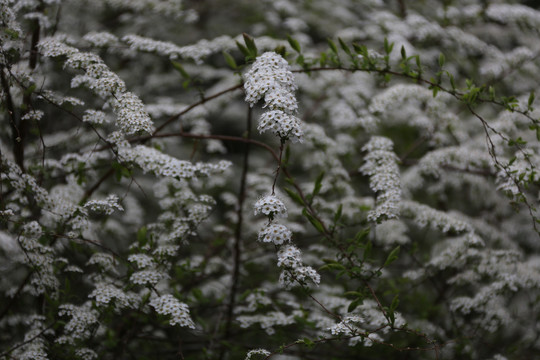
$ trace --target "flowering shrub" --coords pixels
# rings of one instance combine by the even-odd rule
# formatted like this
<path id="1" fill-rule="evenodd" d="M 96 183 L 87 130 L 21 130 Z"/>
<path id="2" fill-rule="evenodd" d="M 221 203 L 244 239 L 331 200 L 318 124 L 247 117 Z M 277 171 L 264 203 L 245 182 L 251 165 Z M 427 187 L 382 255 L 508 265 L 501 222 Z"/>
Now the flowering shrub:
<path id="1" fill-rule="evenodd" d="M 540 71 L 538 34 L 540 11 L 531 1 L 459 0 L 411 2 L 401 0 L 225 1 L 138 0 L 120 1 L 0 0 L 0 359 L 334 359 L 361 358 L 400 359 L 532 359 L 540 350 L 540 216 L 537 209 L 540 191 L 540 113 L 536 110 Z"/>

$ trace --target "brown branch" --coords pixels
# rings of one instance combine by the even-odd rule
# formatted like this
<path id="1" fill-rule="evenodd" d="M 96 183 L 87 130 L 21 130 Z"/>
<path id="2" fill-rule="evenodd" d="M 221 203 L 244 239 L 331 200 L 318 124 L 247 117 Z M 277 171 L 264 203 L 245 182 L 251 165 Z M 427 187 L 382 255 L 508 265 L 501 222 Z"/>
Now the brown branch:
<path id="1" fill-rule="evenodd" d="M 20 122 L 16 112 L 13 100 L 11 96 L 9 83 L 5 76 L 2 66 L 0 69 L 0 79 L 3 90 L 5 97 L 5 103 L 9 116 L 11 128 L 12 130 L 13 152 L 16 164 L 20 167 L 24 173 L 24 148 L 22 144 L 23 135 L 20 129 Z"/>
<path id="2" fill-rule="evenodd" d="M 203 97 L 200 101 L 192 104 L 183 110 L 176 114 L 168 118 L 164 123 L 157 127 L 155 131 L 153 132 L 152 136 L 154 136 L 158 133 L 164 128 L 171 123 L 178 119 L 185 114 L 190 111 L 194 108 L 203 104 L 209 101 L 227 93 L 234 91 L 243 87 L 243 83 L 234 86 L 207 97 Z"/>
<path id="3" fill-rule="evenodd" d="M 240 271 L 242 230 L 243 220 L 243 207 L 246 196 L 246 183 L 249 164 L 250 142 L 246 142 L 244 149 L 244 157 L 237 207 L 237 221 L 235 229 L 233 256 L 233 269 L 231 289 L 229 296 L 229 302 L 227 310 L 225 328 L 225 332 L 223 340 L 227 340 L 230 336 L 234 308 L 236 295 L 238 291 L 238 286 Z M 252 108 L 248 107 L 246 130 L 246 139 L 250 140 L 252 121 Z M 225 347 L 222 346 L 219 359 L 223 359 L 225 354 Z"/>

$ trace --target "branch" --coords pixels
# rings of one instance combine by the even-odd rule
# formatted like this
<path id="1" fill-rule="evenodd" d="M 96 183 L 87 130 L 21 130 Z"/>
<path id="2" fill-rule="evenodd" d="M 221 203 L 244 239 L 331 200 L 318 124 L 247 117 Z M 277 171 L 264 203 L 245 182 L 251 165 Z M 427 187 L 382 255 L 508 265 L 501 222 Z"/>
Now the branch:
<path id="1" fill-rule="evenodd" d="M 237 221 L 235 231 L 233 258 L 233 269 L 231 289 L 229 296 L 229 302 L 227 310 L 226 319 L 224 339 L 225 341 L 230 337 L 230 333 L 232 322 L 236 295 L 238 290 L 241 250 L 242 231 L 243 217 L 243 207 L 246 196 L 246 182 L 249 165 L 250 142 L 246 142 L 244 149 L 244 158 L 237 207 Z M 252 121 L 252 108 L 248 106 L 246 139 L 250 140 Z M 225 348 L 223 345 L 222 348 L 219 359 L 223 359 L 225 352 Z"/>

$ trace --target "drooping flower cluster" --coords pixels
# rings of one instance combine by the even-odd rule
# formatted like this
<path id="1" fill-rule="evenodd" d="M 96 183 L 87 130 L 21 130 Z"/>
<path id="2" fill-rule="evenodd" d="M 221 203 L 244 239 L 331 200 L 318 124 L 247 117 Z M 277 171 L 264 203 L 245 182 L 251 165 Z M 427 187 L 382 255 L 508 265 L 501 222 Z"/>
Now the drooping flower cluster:
<path id="1" fill-rule="evenodd" d="M 71 86 L 76 87 L 82 85 L 86 85 L 97 94 L 110 101 L 117 116 L 117 125 L 127 136 L 141 132 L 153 133 L 153 123 L 145 109 L 143 104 L 139 97 L 132 93 L 127 91 L 124 81 L 108 67 L 98 55 L 91 53 L 83 52 L 62 42 L 55 38 L 49 38 L 40 42 L 40 48 L 44 56 L 51 57 L 68 56 L 65 65 L 74 69 L 81 69 L 85 71 L 85 75 L 77 75 L 72 79 Z"/>
<path id="2" fill-rule="evenodd" d="M 313 281 L 316 285 L 320 283 L 320 276 L 312 267 L 304 265 L 301 258 L 301 251 L 291 243 L 292 233 L 287 227 L 274 221 L 275 216 L 287 217 L 287 210 L 282 200 L 274 195 L 269 195 L 261 198 L 254 205 L 255 215 L 260 214 L 266 215 L 270 221 L 259 231 L 258 240 L 262 242 L 273 243 L 279 247 L 278 254 L 278 261 L 277 265 L 283 269 L 280 279 L 280 284 L 287 288 L 292 287 L 295 283 L 304 284 L 309 280 Z"/>
<path id="3" fill-rule="evenodd" d="M 370 176 L 370 188 L 377 193 L 377 200 L 375 208 L 368 215 L 369 221 L 377 221 L 399 217 L 399 205 L 401 198 L 401 190 L 399 168 L 397 164 L 398 158 L 392 150 L 393 144 L 391 140 L 384 137 L 375 136 L 361 149 L 368 152 L 365 158 L 365 163 L 359 170 L 364 174 Z"/>
<path id="4" fill-rule="evenodd" d="M 299 107 L 294 92 L 297 86 L 294 82 L 294 78 L 287 61 L 275 52 L 267 52 L 257 58 L 252 67 L 246 74 L 244 88 L 246 94 L 245 101 L 252 106 L 256 103 L 263 97 L 265 102 L 264 107 L 269 109 L 261 117 L 259 121 L 258 128 L 260 134 L 270 130 L 283 141 L 290 140 L 294 142 L 302 140 L 303 133 L 300 120 L 294 115 Z"/>
<path id="5" fill-rule="evenodd" d="M 190 316 L 188 306 L 177 299 L 173 296 L 168 294 L 153 299 L 150 304 L 156 311 L 158 313 L 162 315 L 171 315 L 170 324 L 174 326 L 178 324 L 179 326 L 184 327 L 188 327 L 194 330 L 195 326 Z"/>

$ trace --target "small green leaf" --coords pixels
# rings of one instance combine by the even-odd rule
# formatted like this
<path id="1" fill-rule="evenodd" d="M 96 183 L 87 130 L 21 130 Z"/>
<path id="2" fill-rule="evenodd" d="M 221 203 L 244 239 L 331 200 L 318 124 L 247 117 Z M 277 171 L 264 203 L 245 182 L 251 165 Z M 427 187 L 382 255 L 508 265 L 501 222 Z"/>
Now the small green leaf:
<path id="1" fill-rule="evenodd" d="M 349 313 L 355 310 L 358 306 L 362 304 L 363 300 L 362 298 L 357 298 L 350 303 L 348 307 L 347 312 L 349 312 Z"/>
<path id="2" fill-rule="evenodd" d="M 531 91 L 531 92 L 528 99 L 528 106 L 530 110 L 532 107 L 532 105 L 535 99 L 535 95 L 534 91 Z"/>
<path id="3" fill-rule="evenodd" d="M 340 45 L 344 52 L 350 56 L 352 56 L 352 53 L 350 49 L 341 38 L 338 38 L 338 41 Z"/>
<path id="4" fill-rule="evenodd" d="M 368 259 L 371 255 L 372 249 L 372 245 L 371 241 L 368 241 L 364 249 L 363 258 L 364 261 Z"/>
<path id="5" fill-rule="evenodd" d="M 288 41 L 291 46 L 296 52 L 301 53 L 301 48 L 297 40 L 288 35 L 287 38 Z"/>
<path id="6" fill-rule="evenodd" d="M 249 57 L 250 55 L 250 53 L 248 49 L 243 45 L 237 41 L 236 40 L 236 44 L 238 48 L 242 53 L 245 57 Z"/>
<path id="7" fill-rule="evenodd" d="M 421 61 L 419 55 L 416 55 L 414 56 L 416 64 L 419 70 L 420 68 L 421 70 Z"/>
<path id="8" fill-rule="evenodd" d="M 137 240 L 139 244 L 139 246 L 143 246 L 146 245 L 147 241 L 147 228 L 144 226 L 140 228 L 137 233 Z"/>
<path id="9" fill-rule="evenodd" d="M 320 221 L 318 220 L 314 217 L 304 208 L 302 213 L 320 233 L 324 233 L 324 228 Z"/>
<path id="10" fill-rule="evenodd" d="M 37 88 L 36 84 L 32 84 L 27 88 L 26 89 L 25 88 L 24 95 L 28 95 L 27 96 L 32 94 L 35 90 Z"/>
<path id="11" fill-rule="evenodd" d="M 445 57 L 443 53 L 442 52 L 439 56 L 438 62 L 440 67 L 442 68 L 445 64 Z"/>
<path id="12" fill-rule="evenodd" d="M 333 52 L 337 54 L 338 52 L 337 46 L 335 44 L 329 37 L 327 40 L 327 42 L 330 48 Z"/>
<path id="13" fill-rule="evenodd" d="M 238 67 L 235 60 L 230 54 L 225 51 L 223 51 L 223 55 L 227 64 L 233 69 L 237 69 Z"/>
<path id="14" fill-rule="evenodd" d="M 314 197 L 318 195 L 322 187 L 322 180 L 324 176 L 325 172 L 323 170 L 316 179 L 314 186 L 313 192 L 312 193 L 312 197 Z"/>
<path id="15" fill-rule="evenodd" d="M 296 192 L 289 188 L 284 188 L 284 189 L 287 193 L 291 199 L 300 205 L 304 206 L 305 205 L 303 200 L 300 196 L 300 195 L 296 193 Z"/>
<path id="16" fill-rule="evenodd" d="M 363 241 L 369 234 L 370 232 L 370 228 L 366 228 L 361 230 L 355 235 L 354 241 L 358 243 Z"/>
<path id="17" fill-rule="evenodd" d="M 180 63 L 175 61 L 173 61 L 171 62 L 174 68 L 180 73 L 183 78 L 188 79 L 190 78 L 189 74 L 188 74 Z"/>
<path id="18" fill-rule="evenodd" d="M 343 206 L 344 205 L 340 204 L 335 214 L 334 215 L 334 223 L 336 223 L 341 219 Z"/>
<path id="19" fill-rule="evenodd" d="M 401 56 L 404 61 L 405 59 L 406 61 L 407 57 L 406 51 L 403 45 L 401 48 Z"/>
<path id="20" fill-rule="evenodd" d="M 388 266 L 389 265 L 397 259 L 399 254 L 400 248 L 399 244 L 398 246 L 391 251 L 386 260 L 383 266 L 384 267 Z"/>
<path id="21" fill-rule="evenodd" d="M 258 52 L 254 39 L 249 35 L 246 33 L 241 34 L 243 35 L 244 41 L 249 52 L 251 56 L 256 57 Z"/>
<path id="22" fill-rule="evenodd" d="M 396 294 L 392 301 L 391 306 L 390 304 L 390 309 L 391 311 L 395 311 L 397 308 L 399 304 L 399 294 Z"/>
<path id="23" fill-rule="evenodd" d="M 392 52 L 394 45 L 394 43 L 389 43 L 387 38 L 385 38 L 384 41 L 384 49 L 386 53 L 386 54 L 390 54 Z"/>

